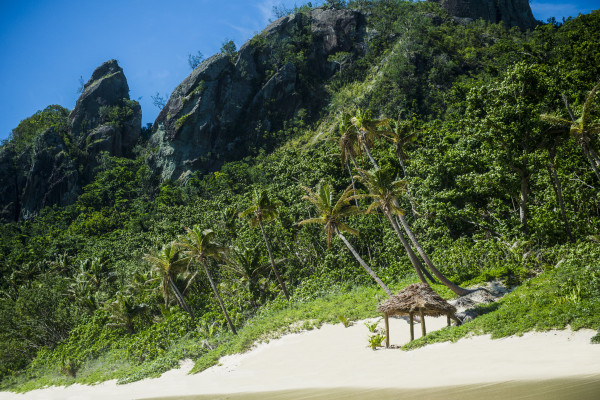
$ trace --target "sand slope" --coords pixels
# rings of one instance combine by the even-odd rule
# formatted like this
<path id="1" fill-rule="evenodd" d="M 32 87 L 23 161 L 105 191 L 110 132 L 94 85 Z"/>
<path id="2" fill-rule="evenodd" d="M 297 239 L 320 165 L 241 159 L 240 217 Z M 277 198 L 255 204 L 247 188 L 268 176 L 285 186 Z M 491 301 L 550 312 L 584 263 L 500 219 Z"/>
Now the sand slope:
<path id="1" fill-rule="evenodd" d="M 435 344 L 410 352 L 393 349 L 370 350 L 367 346 L 368 331 L 361 321 L 345 329 L 341 324 L 324 326 L 320 329 L 286 336 L 258 346 L 247 354 L 224 357 L 220 365 L 195 375 L 186 375 L 193 365 L 191 361 L 183 363 L 180 369 L 169 371 L 157 379 L 149 379 L 125 385 L 117 385 L 113 380 L 94 386 L 74 385 L 64 388 L 50 388 L 33 391 L 25 394 L 0 393 L 0 399 L 43 400 L 49 399 L 76 400 L 108 399 L 112 400 L 220 393 L 257 392 L 312 388 L 432 388 L 455 385 L 466 385 L 513 381 L 558 379 L 571 377 L 600 376 L 600 345 L 590 345 L 590 338 L 597 332 L 589 330 L 574 332 L 569 330 L 527 334 L 523 336 L 492 340 L 487 335 L 460 340 L 456 343 Z M 390 324 L 391 344 L 402 345 L 408 341 L 409 329 L 404 319 L 392 319 Z M 446 325 L 446 317 L 426 319 L 428 332 Z M 415 331 L 418 337 L 421 329 L 417 324 Z"/>

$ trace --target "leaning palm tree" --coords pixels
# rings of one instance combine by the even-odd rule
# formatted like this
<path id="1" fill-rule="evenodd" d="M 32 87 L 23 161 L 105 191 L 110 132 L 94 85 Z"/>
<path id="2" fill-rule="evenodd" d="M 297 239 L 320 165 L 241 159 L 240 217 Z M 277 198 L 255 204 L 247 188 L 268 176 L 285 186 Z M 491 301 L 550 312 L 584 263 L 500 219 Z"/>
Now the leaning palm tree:
<path id="1" fill-rule="evenodd" d="M 355 205 L 351 205 L 350 201 L 356 198 L 365 196 L 355 194 L 351 186 L 348 186 L 342 194 L 337 198 L 331 185 L 326 183 L 321 182 L 314 191 L 306 186 L 300 186 L 308 193 L 302 198 L 313 204 L 321 215 L 316 218 L 312 218 L 299 222 L 299 226 L 314 223 L 322 224 L 326 234 L 329 247 L 334 234 L 340 238 L 359 263 L 387 294 L 391 296 L 392 292 L 390 290 L 360 256 L 349 242 L 342 232 L 346 232 L 353 235 L 358 235 L 358 232 L 343 222 L 344 218 L 361 213 Z"/>
<path id="2" fill-rule="evenodd" d="M 545 114 L 541 115 L 541 119 L 551 123 L 553 125 L 570 131 L 571 136 L 578 141 L 596 176 L 600 181 L 600 159 L 594 149 L 590 144 L 594 136 L 600 134 L 600 123 L 592 120 L 592 112 L 594 97 L 600 86 L 600 81 L 592 89 L 588 95 L 582 109 L 581 116 L 576 118 L 568 103 L 566 96 L 563 95 L 563 99 L 571 120 L 569 120 L 553 115 Z"/>
<path id="3" fill-rule="evenodd" d="M 351 160 L 355 168 L 358 168 L 355 157 L 362 152 L 358 136 L 358 131 L 355 126 L 351 122 L 351 116 L 348 114 L 343 114 L 338 127 L 340 136 L 338 142 L 340 148 L 341 164 L 342 170 L 345 166 L 351 179 L 353 189 L 355 189 L 355 184 L 354 175 L 350 167 L 350 162 Z M 359 207 L 358 198 L 355 202 L 358 208 Z"/>
<path id="4" fill-rule="evenodd" d="M 208 268 L 208 263 L 209 259 L 213 259 L 223 261 L 227 248 L 218 245 L 214 242 L 215 232 L 210 229 L 202 230 L 196 225 L 192 228 L 186 228 L 187 235 L 180 240 L 177 244 L 182 248 L 185 255 L 189 261 L 192 261 L 202 266 L 206 274 L 212 289 L 218 301 L 230 328 L 233 333 L 238 334 L 231 320 Z"/>
<path id="5" fill-rule="evenodd" d="M 109 313 L 109 322 L 105 325 L 110 328 L 124 328 L 128 333 L 132 334 L 135 332 L 134 325 L 134 321 L 135 317 L 145 312 L 149 307 L 145 304 L 136 304 L 132 296 L 127 296 L 117 291 L 117 293 L 114 301 L 105 304 L 105 308 Z"/>
<path id="6" fill-rule="evenodd" d="M 406 182 L 392 179 L 390 175 L 386 174 L 384 170 L 376 170 L 372 172 L 359 169 L 360 175 L 356 177 L 368 188 L 370 193 L 368 196 L 372 198 L 373 202 L 368 208 L 366 212 L 369 213 L 375 208 L 379 208 L 383 213 L 396 233 L 406 251 L 413 266 L 414 267 L 421 282 L 426 283 L 423 273 L 424 269 L 421 263 L 400 231 L 396 221 L 393 215 L 402 215 L 403 211 L 398 205 L 396 198 L 402 194 L 406 189 Z"/>
<path id="7" fill-rule="evenodd" d="M 364 110 L 358 109 L 350 119 L 351 124 L 357 129 L 359 141 L 369 158 L 372 164 L 377 168 L 379 167 L 370 150 L 370 146 L 372 145 L 375 138 L 380 135 L 380 131 L 377 128 L 381 121 L 373 119 L 370 110 Z"/>
<path id="8" fill-rule="evenodd" d="M 394 175 L 390 169 L 377 169 L 373 172 L 361 170 L 361 174 L 357 178 L 366 186 L 373 201 L 367 210 L 368 212 L 375 208 L 379 208 L 387 218 L 405 247 L 409 248 L 392 214 L 399 216 L 405 230 L 421 256 L 436 277 L 445 285 L 454 292 L 460 296 L 470 293 L 470 291 L 456 285 L 446 278 L 434 265 L 416 239 L 410 228 L 403 218 L 403 213 L 398 204 L 397 199 L 405 190 L 406 182 L 394 179 Z M 422 282 L 426 282 L 418 266 L 411 256 L 411 260 Z"/>
<path id="9" fill-rule="evenodd" d="M 279 202 L 271 200 L 268 196 L 266 192 L 255 189 L 253 195 L 252 205 L 244 211 L 239 214 L 239 218 L 247 218 L 251 228 L 253 227 L 259 226 L 267 249 L 272 269 L 278 281 L 287 300 L 289 301 L 289 295 L 285 284 L 276 267 L 276 264 L 272 252 L 271 247 L 263 225 L 276 219 L 278 215 L 277 209 L 279 205 Z"/>
<path id="10" fill-rule="evenodd" d="M 376 128 L 387 123 L 386 119 L 381 121 L 371 119 L 369 110 L 362 112 L 359 110 L 356 114 L 362 116 L 362 120 L 365 127 L 364 129 L 371 129 L 370 133 L 371 137 L 382 135 L 386 132 L 384 131 L 378 131 Z M 398 214 L 397 217 L 412 243 L 428 265 L 433 265 L 416 239 L 409 226 L 403 214 Z M 411 260 L 415 259 L 413 249 L 407 244 L 405 245 L 406 241 L 401 237 L 401 240 Z M 435 283 L 434 279 L 418 260 L 419 268 L 422 273 L 426 275 L 428 279 Z M 370 155 L 369 141 L 363 139 L 362 143 L 365 150 Z M 374 159 L 370 156 L 371 162 L 376 171 L 381 169 Z M 363 175 L 364 170 L 356 169 L 363 179 L 369 179 Z M 414 211 L 415 208 L 409 195 L 409 200 Z M 421 279 L 421 274 L 418 275 Z"/>
<path id="11" fill-rule="evenodd" d="M 406 179 L 407 173 L 405 163 L 406 159 L 405 148 L 408 144 L 412 143 L 416 140 L 417 136 L 410 122 L 404 121 L 398 119 L 397 121 L 393 120 L 389 120 L 381 121 L 388 127 L 382 132 L 382 136 L 393 144 L 395 152 L 402 169 L 403 175 Z"/>
<path id="12" fill-rule="evenodd" d="M 181 252 L 175 244 L 171 243 L 164 246 L 159 250 L 154 250 L 144 255 L 144 259 L 150 263 L 155 271 L 159 276 L 161 283 L 160 287 L 165 301 L 165 306 L 168 307 L 170 300 L 171 291 L 175 296 L 176 300 L 183 310 L 189 313 L 193 320 L 194 316 L 192 311 L 185 300 L 183 295 L 175 283 L 176 277 L 188 269 L 188 263 L 181 256 Z"/>
<path id="13" fill-rule="evenodd" d="M 246 286 L 252 297 L 252 306 L 258 307 L 259 301 L 264 300 L 267 291 L 265 287 L 266 278 L 263 277 L 270 267 L 270 263 L 264 263 L 263 258 L 257 248 L 251 248 L 243 247 L 241 248 L 233 248 L 231 254 L 223 266 L 233 272 L 238 278 L 241 283 Z M 284 259 L 275 260 L 276 265 L 286 260 Z"/>

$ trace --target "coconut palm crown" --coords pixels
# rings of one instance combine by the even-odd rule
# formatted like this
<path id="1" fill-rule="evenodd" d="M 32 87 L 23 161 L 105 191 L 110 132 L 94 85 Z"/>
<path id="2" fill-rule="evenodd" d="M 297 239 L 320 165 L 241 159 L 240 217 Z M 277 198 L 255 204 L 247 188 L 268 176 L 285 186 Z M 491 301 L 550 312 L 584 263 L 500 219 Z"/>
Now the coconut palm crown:
<path id="1" fill-rule="evenodd" d="M 301 226 L 306 224 L 317 223 L 322 225 L 327 237 L 328 246 L 330 247 L 332 236 L 337 233 L 337 230 L 349 233 L 358 237 L 358 231 L 352 228 L 342 221 L 344 218 L 362 213 L 355 205 L 350 204 L 351 200 L 364 197 L 364 195 L 356 195 L 351 185 L 347 187 L 337 199 L 332 186 L 328 183 L 321 182 L 314 191 L 306 186 L 300 186 L 308 193 L 301 198 L 313 204 L 321 215 L 315 218 L 311 218 L 298 222 Z"/>
<path id="2" fill-rule="evenodd" d="M 274 220 L 278 217 L 278 212 L 277 208 L 282 204 L 276 200 L 271 200 L 266 192 L 255 189 L 253 193 L 253 200 L 251 206 L 239 214 L 239 218 L 248 218 L 248 220 L 250 227 L 254 227 L 259 226 L 267 249 L 272 269 L 280 285 L 285 297 L 289 301 L 290 297 L 286 285 L 278 271 L 268 238 L 264 228 L 264 224 Z"/>
<path id="3" fill-rule="evenodd" d="M 233 333 L 237 334 L 236 330 L 231 320 L 212 277 L 208 266 L 208 262 L 210 258 L 220 261 L 224 261 L 228 248 L 218 245 L 213 241 L 216 235 L 214 231 L 210 229 L 201 230 L 200 226 L 196 225 L 192 228 L 186 228 L 187 235 L 183 237 L 177 244 L 182 248 L 185 255 L 189 261 L 193 261 L 202 266 L 225 317 L 230 328 Z"/>
<path id="4" fill-rule="evenodd" d="M 327 236 L 328 247 L 330 247 L 331 237 L 335 234 L 339 237 L 358 262 L 386 293 L 391 296 L 392 292 L 366 263 L 342 233 L 342 231 L 355 235 L 359 235 L 357 231 L 351 228 L 342 221 L 345 217 L 361 213 L 359 209 L 355 206 L 350 204 L 350 201 L 364 195 L 356 195 L 351 186 L 347 187 L 337 199 L 331 185 L 326 183 L 321 182 L 314 191 L 306 186 L 301 187 L 308 193 L 302 198 L 313 204 L 318 210 L 320 217 L 307 219 L 299 222 L 299 225 L 304 225 L 312 223 L 317 223 L 322 225 Z"/>

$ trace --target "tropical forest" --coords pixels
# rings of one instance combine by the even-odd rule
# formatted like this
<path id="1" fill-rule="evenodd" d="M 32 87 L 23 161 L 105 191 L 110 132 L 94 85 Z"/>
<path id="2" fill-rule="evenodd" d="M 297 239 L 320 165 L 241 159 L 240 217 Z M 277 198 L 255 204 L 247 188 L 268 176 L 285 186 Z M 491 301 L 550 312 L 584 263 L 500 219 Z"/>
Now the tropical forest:
<path id="1" fill-rule="evenodd" d="M 50 385 L 99 382 L 116 378 L 121 384 L 159 375 L 190 358 L 197 373 L 217 364 L 222 356 L 247 351 L 255 344 L 290 332 L 315 329 L 324 324 L 379 316 L 377 305 L 411 283 L 424 282 L 445 299 L 455 299 L 496 280 L 511 290 L 499 301 L 476 308 L 476 317 L 433 332 L 402 347 L 402 351 L 474 335 L 491 334 L 493 338 L 554 329 L 600 329 L 600 11 L 560 21 L 521 17 L 458 15 L 442 1 L 352 0 L 278 8 L 273 22 L 238 49 L 232 41 L 218 53 L 200 62 L 167 99 L 157 99 L 161 112 L 155 122 L 141 127 L 141 106 L 129 97 L 126 72 L 112 59 L 95 69 L 72 110 L 52 104 L 20 122 L 0 147 L 0 383 L 2 390 L 25 391 Z M 600 332 L 590 340 L 600 344 Z"/>

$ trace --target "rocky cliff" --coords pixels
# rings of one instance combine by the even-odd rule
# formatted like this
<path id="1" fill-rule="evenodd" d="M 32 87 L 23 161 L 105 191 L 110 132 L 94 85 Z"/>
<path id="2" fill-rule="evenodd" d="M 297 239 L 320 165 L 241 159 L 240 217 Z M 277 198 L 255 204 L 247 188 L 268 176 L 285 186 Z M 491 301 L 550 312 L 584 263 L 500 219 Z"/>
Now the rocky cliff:
<path id="1" fill-rule="evenodd" d="M 79 147 L 93 155 L 105 151 L 114 156 L 121 156 L 129 153 L 139 138 L 141 127 L 141 109 L 138 103 L 129 99 L 129 88 L 122 69 L 115 60 L 109 60 L 96 69 L 88 82 L 84 85 L 84 89 L 69 117 L 70 121 L 70 134 Z"/>
<path id="2" fill-rule="evenodd" d="M 17 152 L 9 144 L 0 149 L 0 185 L 3 189 L 0 193 L 0 221 L 15 221 L 19 219 L 30 219 L 46 206 L 57 205 L 64 206 L 76 201 L 79 189 L 93 178 L 93 170 L 102 154 L 117 156 L 129 154 L 139 138 L 141 126 L 141 110 L 138 103 L 129 100 L 129 89 L 123 71 L 114 59 L 104 63 L 94 71 L 90 80 L 85 84 L 84 89 L 68 119 L 68 129 L 60 132 L 51 128 L 39 134 L 33 143 L 23 151 Z"/>
<path id="3" fill-rule="evenodd" d="M 427 0 L 438 3 L 452 15 L 461 18 L 470 19 L 474 20 L 479 19 L 495 23 L 502 21 L 509 27 L 517 26 L 524 30 L 529 29 L 533 29 L 538 23 L 533 16 L 528 0 Z"/>
<path id="4" fill-rule="evenodd" d="M 323 98 L 323 83 L 335 73 L 335 64 L 328 61 L 328 56 L 342 51 L 360 54 L 366 27 L 365 16 L 355 11 L 317 8 L 307 13 L 290 15 L 275 21 L 257 36 L 242 46 L 236 55 L 218 54 L 204 61 L 176 88 L 154 124 L 151 145 L 158 147 L 158 151 L 150 160 L 150 165 L 165 179 L 184 179 L 190 172 L 217 170 L 225 160 L 238 159 L 248 154 L 247 149 L 260 143 L 263 137 L 280 129 L 284 121 L 290 119 L 302 108 L 311 114 L 320 103 L 316 99 Z"/>

